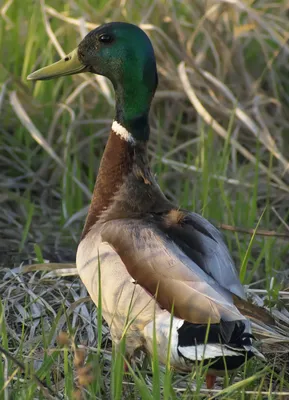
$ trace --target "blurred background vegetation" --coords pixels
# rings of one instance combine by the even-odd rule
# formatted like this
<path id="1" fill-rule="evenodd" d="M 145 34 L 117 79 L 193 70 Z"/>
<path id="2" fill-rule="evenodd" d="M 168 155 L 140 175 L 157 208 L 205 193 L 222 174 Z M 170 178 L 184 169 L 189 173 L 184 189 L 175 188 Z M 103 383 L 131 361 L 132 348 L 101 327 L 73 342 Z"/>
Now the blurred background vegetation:
<path id="1" fill-rule="evenodd" d="M 76 46 L 89 30 L 105 22 L 125 21 L 140 25 L 152 39 L 158 63 L 159 85 L 151 111 L 151 138 L 149 148 L 152 167 L 162 188 L 168 197 L 180 206 L 200 213 L 224 229 L 226 240 L 236 262 L 243 283 L 266 292 L 262 299 L 270 305 L 280 304 L 279 290 L 284 291 L 288 286 L 289 236 L 288 218 L 289 212 L 289 62 L 289 3 L 284 0 L 194 0 L 97 0 L 68 0 L 64 2 L 53 0 L 6 0 L 0 7 L 0 257 L 3 281 L 1 292 L 3 299 L 14 291 L 20 303 L 30 293 L 20 294 L 18 286 L 11 286 L 11 270 L 19 272 L 19 265 L 36 262 L 74 262 L 76 249 L 102 153 L 107 139 L 114 113 L 114 96 L 111 84 L 102 77 L 85 74 L 48 81 L 32 83 L 25 79 L 29 73 L 62 57 Z M 18 323 L 11 317 L 10 331 L 19 330 L 26 316 L 17 310 Z M 34 288 L 38 296 L 48 282 L 39 280 Z M 64 299 L 50 298 L 56 309 Z M 51 313 L 44 322 L 51 328 Z M 51 286 L 61 292 L 56 279 Z M 252 234 L 257 226 L 261 234 Z M 71 303 L 79 298 L 80 294 L 72 298 Z"/>
<path id="2" fill-rule="evenodd" d="M 141 25 L 151 37 L 156 52 L 160 82 L 151 113 L 152 132 L 150 146 L 152 166 L 166 194 L 177 203 L 201 213 L 215 221 L 245 228 L 254 228 L 265 210 L 259 226 L 269 230 L 285 230 L 288 211 L 288 130 L 288 15 L 286 2 L 246 1 L 181 1 L 67 1 L 60 6 L 57 1 L 31 1 L 9 0 L 2 6 L 0 23 L 1 63 L 1 141 L 0 176 L 2 213 L 0 223 L 3 247 L 12 251 L 19 249 L 31 257 L 34 243 L 38 243 L 49 259 L 69 259 L 73 258 L 100 160 L 114 112 L 114 99 L 111 84 L 103 78 L 86 74 L 45 82 L 29 83 L 25 78 L 31 71 L 57 60 L 71 50 L 89 30 L 106 21 L 123 20 Z M 264 253 L 261 261 L 279 270 L 288 249 L 284 243 L 278 242 L 278 250 L 271 254 L 276 239 L 266 239 L 269 251 Z M 250 237 L 230 234 L 238 248 L 238 256 L 242 261 Z M 252 257 L 259 256 L 265 239 L 255 238 L 260 245 Z"/>

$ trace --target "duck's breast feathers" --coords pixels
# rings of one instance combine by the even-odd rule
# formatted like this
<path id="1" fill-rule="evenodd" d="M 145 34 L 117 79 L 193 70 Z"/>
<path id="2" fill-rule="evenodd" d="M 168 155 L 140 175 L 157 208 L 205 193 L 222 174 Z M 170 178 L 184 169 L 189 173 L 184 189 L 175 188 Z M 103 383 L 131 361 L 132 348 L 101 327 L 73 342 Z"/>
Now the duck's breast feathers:
<path id="1" fill-rule="evenodd" d="M 139 285 L 137 285 L 119 256 L 111 244 L 102 241 L 99 234 L 99 230 L 93 229 L 81 242 L 78 248 L 76 262 L 79 274 L 94 303 L 98 306 L 101 298 L 102 314 L 109 325 L 113 339 L 117 342 L 120 338 L 126 325 L 129 320 L 133 320 L 134 331 L 141 331 L 146 324 L 151 321 L 154 312 L 158 312 L 158 307 L 155 303 L 155 299 Z M 138 342 L 139 338 L 136 334 L 133 339 L 134 343 L 133 348 L 139 347 L 142 344 Z M 130 336 L 126 339 L 130 342 Z"/>
<path id="2" fill-rule="evenodd" d="M 161 307 L 169 311 L 174 310 L 174 315 L 185 320 L 195 323 L 207 323 L 209 319 L 214 323 L 218 323 L 221 319 L 229 321 L 239 320 L 244 318 L 234 306 L 231 293 L 220 285 L 214 277 L 209 275 L 188 251 L 184 251 L 181 245 L 174 240 L 174 236 L 178 233 L 170 227 L 166 226 L 162 217 L 150 217 L 143 219 L 127 219 L 110 221 L 103 224 L 101 228 L 101 239 L 111 244 L 126 267 L 129 274 L 134 280 L 152 295 L 157 297 L 158 302 Z M 213 262 L 212 256 L 208 258 L 208 262 Z M 191 243 L 192 249 L 195 244 Z M 184 245 L 188 244 L 184 240 Z"/>

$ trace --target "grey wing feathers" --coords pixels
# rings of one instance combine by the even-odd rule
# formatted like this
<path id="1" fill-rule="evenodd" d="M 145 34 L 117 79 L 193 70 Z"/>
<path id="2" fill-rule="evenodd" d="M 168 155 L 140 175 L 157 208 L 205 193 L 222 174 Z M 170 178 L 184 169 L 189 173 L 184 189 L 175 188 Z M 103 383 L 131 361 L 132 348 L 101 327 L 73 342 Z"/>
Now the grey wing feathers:
<path id="1" fill-rule="evenodd" d="M 168 234 L 173 241 L 202 269 L 210 276 L 216 280 L 220 285 L 244 300 L 246 298 L 244 290 L 239 280 L 232 258 L 220 232 L 208 221 L 201 216 L 195 213 L 186 213 L 183 221 L 181 225 L 175 225 L 168 228 Z"/>

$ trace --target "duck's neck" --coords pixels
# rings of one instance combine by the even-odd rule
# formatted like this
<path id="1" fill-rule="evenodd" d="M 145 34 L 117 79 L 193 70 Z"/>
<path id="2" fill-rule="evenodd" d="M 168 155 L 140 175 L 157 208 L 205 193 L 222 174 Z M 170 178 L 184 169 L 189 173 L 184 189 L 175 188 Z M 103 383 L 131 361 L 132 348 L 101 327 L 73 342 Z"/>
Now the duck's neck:
<path id="1" fill-rule="evenodd" d="M 117 121 L 131 133 L 135 140 L 146 141 L 149 139 L 149 123 L 148 118 L 150 106 L 157 86 L 157 74 L 155 68 L 155 61 L 153 58 L 146 68 L 142 68 L 132 71 L 128 68 L 124 73 L 121 81 L 119 80 L 113 81 L 115 91 L 116 105 L 116 113 L 115 120 Z"/>
<path id="2" fill-rule="evenodd" d="M 112 130 L 109 137 L 101 162 L 92 197 L 91 203 L 83 231 L 82 235 L 82 239 L 84 238 L 91 228 L 97 221 L 100 217 L 102 212 L 110 205 L 113 198 L 122 184 L 125 178 L 132 169 L 134 158 L 134 145 L 132 141 L 126 140 L 118 133 L 118 134 Z M 118 126 L 114 123 L 113 127 L 117 130 Z"/>
<path id="3" fill-rule="evenodd" d="M 145 150 L 144 142 L 145 144 L 149 137 L 149 130 L 148 115 L 150 106 L 157 84 L 157 76 L 155 68 L 154 69 L 149 64 L 147 69 L 141 70 L 137 73 L 131 74 L 129 70 L 125 72 L 122 82 L 113 82 L 116 95 L 116 110 L 115 119 L 101 162 L 88 214 L 82 236 L 82 240 L 88 232 L 100 217 L 103 211 L 108 208 L 119 189 L 124 181 L 125 176 L 132 170 L 136 150 L 139 157 Z"/>
<path id="4" fill-rule="evenodd" d="M 147 101 L 143 101 L 146 97 L 144 92 L 142 97 L 140 92 L 137 96 L 132 97 L 126 93 L 128 92 L 123 93 L 121 88 L 116 91 L 116 115 L 115 120 L 129 132 L 135 140 L 139 140 L 146 141 L 149 139 L 149 127 L 148 116 L 149 110 L 148 106 Z"/>

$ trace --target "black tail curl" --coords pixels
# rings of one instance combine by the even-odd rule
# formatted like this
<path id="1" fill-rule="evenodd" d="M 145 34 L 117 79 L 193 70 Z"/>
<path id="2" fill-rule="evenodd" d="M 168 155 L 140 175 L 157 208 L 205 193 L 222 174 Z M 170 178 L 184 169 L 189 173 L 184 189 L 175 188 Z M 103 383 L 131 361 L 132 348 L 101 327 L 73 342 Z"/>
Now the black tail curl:
<path id="1" fill-rule="evenodd" d="M 253 336 L 250 332 L 246 332 L 247 326 L 247 320 L 227 321 L 222 321 L 218 324 L 210 324 L 209 326 L 204 324 L 194 324 L 187 321 L 184 321 L 183 325 L 178 329 L 178 337 L 179 335 L 178 345 L 182 347 L 199 345 L 207 343 L 216 344 L 226 344 L 235 347 L 251 346 Z"/>
<path id="2" fill-rule="evenodd" d="M 239 355 L 233 356 L 218 357 L 214 359 L 208 359 L 204 360 L 204 365 L 211 362 L 213 370 L 232 370 L 237 368 L 243 364 L 245 360 L 254 356 L 254 354 L 251 350 L 253 335 L 250 333 L 249 322 L 245 320 L 239 320 L 235 321 L 222 321 L 218 324 L 204 325 L 206 324 L 194 324 L 187 321 L 184 321 L 183 325 L 178 329 L 178 349 L 183 347 L 191 346 L 195 346 L 207 344 L 221 344 L 230 349 L 237 351 Z M 179 356 L 185 358 L 182 353 L 178 350 Z M 185 360 L 189 362 L 193 360 Z"/>

